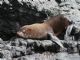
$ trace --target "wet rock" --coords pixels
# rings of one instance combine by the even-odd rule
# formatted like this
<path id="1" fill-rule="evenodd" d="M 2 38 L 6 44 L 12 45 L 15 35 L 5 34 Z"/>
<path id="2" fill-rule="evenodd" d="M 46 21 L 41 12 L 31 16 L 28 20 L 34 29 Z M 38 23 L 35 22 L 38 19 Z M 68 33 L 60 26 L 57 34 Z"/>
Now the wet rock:
<path id="1" fill-rule="evenodd" d="M 5 46 L 2 44 L 0 44 L 0 48 L 3 48 Z"/>
<path id="2" fill-rule="evenodd" d="M 51 53 L 48 52 L 47 53 L 39 54 L 38 52 L 37 54 L 29 55 L 28 56 L 24 56 L 17 59 L 18 60 L 18 59 L 21 59 L 21 60 L 42 60 L 43 59 L 49 60 L 49 59 L 52 60 L 55 59 L 53 56 L 54 56 L 54 53 L 51 54 Z M 14 59 L 14 60 L 16 60 Z M 49 53 L 49 54 L 48 53 Z"/>
<path id="3" fill-rule="evenodd" d="M 0 58 L 3 58 L 3 55 L 0 51 Z"/>
<path id="4" fill-rule="evenodd" d="M 0 49 L 0 55 L 1 59 L 6 59 L 11 60 L 11 56 L 12 56 L 10 52 L 11 51 Z"/>
<path id="5" fill-rule="evenodd" d="M 72 55 L 65 52 L 61 52 L 56 54 L 57 58 L 55 59 L 60 60 L 79 60 L 80 56 L 78 54 L 74 54 Z"/>
<path id="6" fill-rule="evenodd" d="M 80 4 L 80 0 L 76 0 L 77 3 Z"/>
<path id="7" fill-rule="evenodd" d="M 3 51 L 4 57 L 5 58 L 8 60 L 9 60 L 13 59 L 10 57 L 12 57 L 12 53 L 10 51 L 6 50 Z"/>
<path id="8" fill-rule="evenodd" d="M 0 38 L 0 44 L 4 44 L 3 40 Z"/>

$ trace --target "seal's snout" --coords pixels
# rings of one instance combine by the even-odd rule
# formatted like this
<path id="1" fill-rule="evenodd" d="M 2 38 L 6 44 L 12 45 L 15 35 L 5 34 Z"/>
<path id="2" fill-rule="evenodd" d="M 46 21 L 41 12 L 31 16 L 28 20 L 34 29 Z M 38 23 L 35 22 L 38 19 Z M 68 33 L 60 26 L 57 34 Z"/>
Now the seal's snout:
<path id="1" fill-rule="evenodd" d="M 18 30 L 17 34 L 19 37 L 23 37 L 24 36 L 23 32 L 19 31 Z"/>
<path id="2" fill-rule="evenodd" d="M 21 35 L 23 33 L 18 31 L 17 34 L 17 35 Z"/>

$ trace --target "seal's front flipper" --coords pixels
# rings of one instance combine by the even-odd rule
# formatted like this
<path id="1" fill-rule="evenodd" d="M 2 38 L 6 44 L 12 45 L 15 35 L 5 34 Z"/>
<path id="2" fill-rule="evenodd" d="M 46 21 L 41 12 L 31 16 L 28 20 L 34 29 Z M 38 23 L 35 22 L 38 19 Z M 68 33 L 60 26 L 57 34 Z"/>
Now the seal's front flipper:
<path id="1" fill-rule="evenodd" d="M 48 33 L 49 36 L 50 34 L 51 40 L 52 42 L 56 42 L 61 48 L 64 48 L 63 44 L 61 43 L 60 39 L 59 39 L 54 35 L 52 34 L 54 33 Z"/>

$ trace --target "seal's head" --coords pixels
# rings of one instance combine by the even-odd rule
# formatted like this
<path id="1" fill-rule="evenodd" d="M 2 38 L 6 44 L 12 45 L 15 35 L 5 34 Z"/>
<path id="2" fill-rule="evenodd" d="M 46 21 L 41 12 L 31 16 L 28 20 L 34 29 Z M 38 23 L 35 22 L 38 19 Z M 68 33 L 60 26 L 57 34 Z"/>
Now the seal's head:
<path id="1" fill-rule="evenodd" d="M 24 32 L 25 34 L 25 30 L 23 29 L 19 29 L 19 31 L 17 31 L 17 35 L 21 37 L 24 37 L 25 36 Z"/>
<path id="2" fill-rule="evenodd" d="M 17 35 L 24 38 L 28 38 L 32 36 L 31 35 L 30 32 L 31 34 L 32 30 L 30 27 L 29 29 L 27 25 L 22 27 L 18 30 L 20 31 L 17 31 Z"/>

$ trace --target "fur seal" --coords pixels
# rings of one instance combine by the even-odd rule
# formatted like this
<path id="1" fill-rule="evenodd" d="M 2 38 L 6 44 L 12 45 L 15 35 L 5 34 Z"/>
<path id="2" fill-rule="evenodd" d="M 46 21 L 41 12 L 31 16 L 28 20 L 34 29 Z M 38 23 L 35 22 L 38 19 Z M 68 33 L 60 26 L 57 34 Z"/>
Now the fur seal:
<path id="1" fill-rule="evenodd" d="M 59 39 L 56 37 L 63 32 L 67 27 L 70 23 L 69 20 L 68 20 L 64 17 L 61 15 L 59 16 L 55 16 L 51 17 L 47 20 L 42 23 L 36 23 L 29 25 L 22 26 L 19 30 L 18 32 L 17 30 L 17 35 L 18 35 L 24 38 L 30 38 L 34 39 L 35 38 L 39 39 L 42 38 L 47 37 L 48 34 L 52 39 L 52 41 L 56 42 L 58 45 L 61 45 L 59 46 L 63 48 L 63 46 Z"/>

